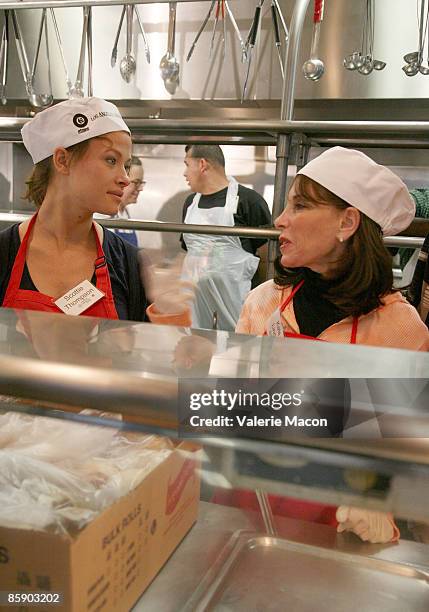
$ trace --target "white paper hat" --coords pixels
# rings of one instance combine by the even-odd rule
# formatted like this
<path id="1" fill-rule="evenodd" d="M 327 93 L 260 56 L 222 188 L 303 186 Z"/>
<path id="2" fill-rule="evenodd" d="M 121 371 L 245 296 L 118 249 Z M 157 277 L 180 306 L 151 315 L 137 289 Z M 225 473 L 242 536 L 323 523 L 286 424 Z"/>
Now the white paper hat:
<path id="1" fill-rule="evenodd" d="M 130 131 L 115 105 L 100 98 L 91 97 L 87 98 L 72 99 L 61 102 L 36 114 L 34 118 L 24 125 L 21 131 L 24 144 L 35 164 L 51 156 L 58 147 L 68 147 L 97 136 L 116 131 Z"/>
<path id="2" fill-rule="evenodd" d="M 385 166 L 379 165 L 362 152 L 341 147 L 333 147 L 314 159 L 301 169 L 298 173 L 309 177 L 365 214 L 380 225 L 384 235 L 389 236 L 397 234 L 407 228 L 415 217 L 415 204 L 406 186 L 400 178 Z"/>

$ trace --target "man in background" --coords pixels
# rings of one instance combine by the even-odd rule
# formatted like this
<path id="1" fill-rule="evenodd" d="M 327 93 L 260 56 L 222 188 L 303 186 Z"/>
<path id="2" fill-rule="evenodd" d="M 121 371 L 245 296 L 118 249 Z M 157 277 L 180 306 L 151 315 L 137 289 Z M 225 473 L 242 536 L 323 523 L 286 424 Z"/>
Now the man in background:
<path id="1" fill-rule="evenodd" d="M 125 219 L 129 219 L 130 215 L 127 208 L 128 206 L 136 203 L 139 195 L 145 185 L 144 176 L 144 169 L 141 161 L 137 156 L 132 156 L 129 174 L 130 183 L 124 190 L 117 215 L 111 218 Z M 137 234 L 135 230 L 129 229 L 115 229 L 114 232 L 135 246 L 138 246 Z"/>
<path id="2" fill-rule="evenodd" d="M 184 233 L 181 238 L 182 246 L 187 252 L 183 267 L 182 277 L 196 284 L 196 295 L 192 315 L 192 326 L 210 329 L 214 327 L 224 330 L 234 330 L 244 301 L 251 287 L 251 282 L 259 263 L 257 252 L 268 240 L 233 236 L 204 235 Z M 225 171 L 225 158 L 219 145 L 186 145 L 185 150 L 185 167 L 184 176 L 193 193 L 185 201 L 183 211 L 183 223 L 216 226 L 241 226 L 254 227 L 271 226 L 271 215 L 267 204 L 263 198 L 253 190 L 238 184 L 234 177 L 227 177 Z"/>

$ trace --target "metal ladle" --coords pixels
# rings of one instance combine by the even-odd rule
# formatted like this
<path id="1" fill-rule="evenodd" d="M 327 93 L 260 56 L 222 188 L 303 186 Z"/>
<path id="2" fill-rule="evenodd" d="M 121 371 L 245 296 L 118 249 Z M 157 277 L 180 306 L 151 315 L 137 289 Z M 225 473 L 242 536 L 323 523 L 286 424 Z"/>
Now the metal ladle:
<path id="1" fill-rule="evenodd" d="M 320 26 L 323 16 L 324 0 L 315 0 L 314 7 L 312 41 L 311 46 L 310 57 L 304 64 L 302 69 L 305 78 L 309 80 L 316 81 L 320 79 L 324 73 L 324 64 L 322 60 L 318 58 L 318 49 L 320 34 Z"/>
<path id="2" fill-rule="evenodd" d="M 382 70 L 386 67 L 387 63 L 381 60 L 373 60 L 373 66 L 374 70 L 380 71 Z"/>
<path id="3" fill-rule="evenodd" d="M 177 2 L 169 2 L 169 15 L 168 38 L 167 52 L 162 58 L 159 65 L 161 73 L 161 78 L 163 79 L 165 87 L 168 93 L 174 94 L 179 83 L 179 64 L 174 54 L 175 52 L 175 40 L 176 18 L 176 8 Z"/>
<path id="4" fill-rule="evenodd" d="M 123 79 L 128 83 L 129 83 L 136 70 L 136 62 L 134 58 L 131 53 L 132 45 L 132 37 L 133 17 L 133 13 L 134 9 L 133 5 L 127 5 L 126 8 L 127 30 L 126 37 L 126 54 L 123 58 L 120 63 L 120 73 Z"/>
<path id="5" fill-rule="evenodd" d="M 419 72 L 419 65 L 416 61 L 406 65 L 402 67 L 403 72 L 408 76 L 414 76 L 418 74 Z"/>
<path id="6" fill-rule="evenodd" d="M 372 59 L 372 55 L 370 54 L 368 55 L 367 55 L 362 66 L 358 68 L 358 72 L 363 75 L 368 75 L 373 71 L 374 67 L 374 63 Z"/>

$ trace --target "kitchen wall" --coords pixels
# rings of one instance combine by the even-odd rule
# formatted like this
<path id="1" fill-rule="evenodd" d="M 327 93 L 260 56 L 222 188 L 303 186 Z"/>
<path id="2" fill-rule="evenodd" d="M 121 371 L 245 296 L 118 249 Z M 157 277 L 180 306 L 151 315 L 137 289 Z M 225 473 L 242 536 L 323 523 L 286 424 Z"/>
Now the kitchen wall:
<path id="1" fill-rule="evenodd" d="M 375 37 L 375 56 L 387 62 L 386 70 L 366 76 L 345 70 L 342 65 L 343 56 L 360 48 L 365 0 L 328 0 L 326 4 L 324 21 L 321 29 L 320 56 L 325 63 L 326 71 L 322 79 L 315 83 L 304 80 L 300 70 L 297 76 L 296 98 L 300 99 L 409 98 L 429 98 L 429 76 L 407 77 L 402 70 L 404 53 L 416 50 L 418 40 L 417 23 L 417 0 L 376 0 Z M 134 18 L 133 53 L 137 60 L 137 71 L 131 82 L 127 85 L 119 74 L 119 63 L 125 52 L 125 23 L 119 42 L 117 66 L 111 69 L 110 56 L 121 12 L 121 6 L 93 8 L 94 70 L 94 91 L 96 95 L 113 99 L 163 100 L 171 99 L 159 74 L 159 61 L 166 51 L 168 23 L 168 3 L 139 5 L 139 9 L 148 37 L 151 53 L 151 65 L 147 64 L 141 38 Z M 246 68 L 240 61 L 240 47 L 232 27 L 228 21 L 226 55 L 223 59 L 219 25 L 215 41 L 213 55 L 208 57 L 214 17 L 201 36 L 190 62 L 185 62 L 188 50 L 210 5 L 208 1 L 177 3 L 176 55 L 181 67 L 180 84 L 173 99 L 240 99 Z M 273 40 L 270 9 L 270 2 L 265 2 L 261 34 L 258 38 L 249 83 L 249 99 L 272 100 L 281 97 L 282 85 L 278 59 Z M 56 11 L 71 77 L 75 79 L 79 54 L 82 13 L 81 8 L 63 8 Z M 51 23 L 49 18 L 49 36 L 54 95 L 57 99 L 66 96 L 63 70 Z M 36 42 L 41 10 L 18 11 L 25 40 L 32 58 Z M 8 93 L 9 98 L 25 98 L 25 90 L 20 74 L 13 38 L 11 32 Z M 229 0 L 244 39 L 247 35 L 258 0 Z M 306 19 L 299 62 L 299 67 L 309 56 L 312 23 L 310 7 Z M 42 46 L 40 70 L 36 80 L 38 88 L 48 89 L 45 52 Z M 279 0 L 289 25 L 294 2 L 290 0 Z M 414 110 L 410 107 L 410 118 Z"/>

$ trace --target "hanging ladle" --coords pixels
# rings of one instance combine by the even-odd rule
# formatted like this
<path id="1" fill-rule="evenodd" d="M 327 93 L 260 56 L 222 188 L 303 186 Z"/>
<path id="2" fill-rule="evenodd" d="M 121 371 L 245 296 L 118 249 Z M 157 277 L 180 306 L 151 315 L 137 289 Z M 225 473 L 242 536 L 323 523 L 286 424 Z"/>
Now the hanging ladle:
<path id="1" fill-rule="evenodd" d="M 323 19 L 324 0 L 315 0 L 314 4 L 313 27 L 312 39 L 310 57 L 303 65 L 303 73 L 305 78 L 309 80 L 316 81 L 320 79 L 324 73 L 325 70 L 323 61 L 317 57 L 318 53 L 318 48 L 320 33 L 320 25 Z"/>
<path id="2" fill-rule="evenodd" d="M 408 76 L 415 76 L 420 72 L 424 74 L 429 74 L 429 71 L 426 73 L 426 68 L 421 66 L 423 55 L 424 36 L 425 18 L 424 20 L 425 12 L 425 0 L 421 0 L 420 8 L 419 29 L 419 36 L 418 51 L 405 54 L 404 59 L 406 65 L 402 67 L 403 72 Z"/>
<path id="3" fill-rule="evenodd" d="M 126 8 L 126 54 L 123 58 L 120 63 L 120 73 L 123 79 L 128 83 L 130 82 L 132 76 L 136 70 L 136 62 L 131 52 L 132 48 L 132 39 L 133 17 L 133 13 L 134 9 L 133 5 L 127 5 Z"/>

